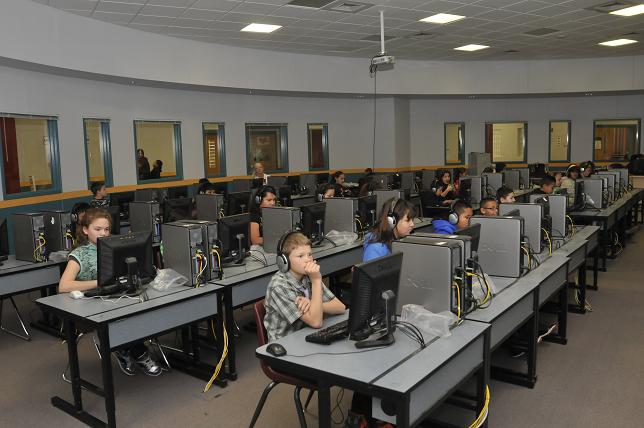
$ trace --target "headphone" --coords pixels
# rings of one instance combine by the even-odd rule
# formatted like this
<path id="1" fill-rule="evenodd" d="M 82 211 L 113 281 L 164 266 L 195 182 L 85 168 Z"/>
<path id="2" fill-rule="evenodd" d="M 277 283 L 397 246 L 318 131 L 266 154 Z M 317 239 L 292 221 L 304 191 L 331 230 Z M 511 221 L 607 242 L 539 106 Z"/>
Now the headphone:
<path id="1" fill-rule="evenodd" d="M 290 269 L 290 265 L 289 256 L 283 252 L 283 246 L 286 240 L 292 235 L 296 233 L 301 233 L 297 230 L 292 230 L 287 232 L 282 236 L 278 242 L 277 249 L 277 253 L 276 262 L 279 272 L 286 273 Z"/>
<path id="2" fill-rule="evenodd" d="M 74 223 L 79 223 L 80 218 L 80 214 L 91 208 L 92 207 L 88 204 L 84 202 L 80 202 L 75 204 L 74 205 L 70 212 L 70 218 L 73 224 Z"/>
<path id="3" fill-rule="evenodd" d="M 572 169 L 577 168 L 579 169 L 579 167 L 575 164 L 570 164 L 566 171 L 566 176 L 570 176 L 569 175 Z M 584 171 L 580 169 L 580 173 Z"/>
<path id="4" fill-rule="evenodd" d="M 263 186 L 259 188 L 256 194 L 254 199 L 255 203 L 258 207 L 260 206 L 263 199 L 268 193 L 273 193 L 274 195 L 278 195 L 274 187 L 269 185 L 263 185 Z"/>
<path id="5" fill-rule="evenodd" d="M 387 222 L 389 226 L 389 227 L 392 231 L 395 227 L 399 219 L 398 220 L 398 215 L 395 211 L 395 208 L 398 203 L 400 199 L 398 198 L 393 198 L 387 214 Z"/>
<path id="6" fill-rule="evenodd" d="M 449 212 L 448 219 L 449 223 L 454 225 L 458 224 L 460 217 L 458 213 L 454 210 L 456 204 L 459 200 L 460 199 L 456 199 L 450 204 L 449 208 Z"/>

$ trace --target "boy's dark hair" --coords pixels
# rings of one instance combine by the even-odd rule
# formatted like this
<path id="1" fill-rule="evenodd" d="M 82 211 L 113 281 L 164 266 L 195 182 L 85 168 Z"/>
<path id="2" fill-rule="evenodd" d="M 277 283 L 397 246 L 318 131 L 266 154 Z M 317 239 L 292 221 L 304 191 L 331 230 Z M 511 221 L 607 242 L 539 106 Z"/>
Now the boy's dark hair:
<path id="1" fill-rule="evenodd" d="M 342 175 L 345 174 L 341 171 L 337 171 L 333 173 L 332 177 L 335 179 L 336 179 Z"/>
<path id="2" fill-rule="evenodd" d="M 486 197 L 482 199 L 481 199 L 480 203 L 480 207 L 484 207 L 485 204 L 489 202 L 494 202 L 498 201 L 494 198 L 490 197 Z"/>
<path id="3" fill-rule="evenodd" d="M 454 212 L 455 212 L 459 215 L 463 214 L 467 208 L 472 209 L 472 206 L 467 202 L 463 200 L 458 200 L 454 202 L 452 207 Z"/>
<path id="4" fill-rule="evenodd" d="M 491 166 L 487 166 L 489 167 L 484 168 L 483 173 L 494 173 L 494 168 Z"/>
<path id="5" fill-rule="evenodd" d="M 510 193 L 513 193 L 513 190 L 506 186 L 503 186 L 497 190 L 497 198 L 499 201 L 503 198 L 507 198 Z"/>
<path id="6" fill-rule="evenodd" d="M 569 177 L 571 173 L 575 172 L 578 174 L 580 174 L 580 169 L 577 165 L 573 164 L 572 164 L 567 168 L 566 172 L 566 176 L 568 176 Z"/>
<path id="7" fill-rule="evenodd" d="M 376 224 L 371 230 L 371 235 L 370 242 L 379 242 L 385 244 L 391 250 L 391 244 L 395 237 L 393 231 L 390 227 L 387 218 L 392 204 L 396 198 L 391 198 L 384 203 L 382 207 Z M 406 216 L 410 218 L 415 218 L 417 215 L 416 206 L 404 199 L 399 199 L 394 203 L 393 211 L 399 222 Z"/>
<path id="8" fill-rule="evenodd" d="M 95 197 L 97 193 L 105 184 L 105 183 L 101 181 L 97 181 L 99 182 L 92 182 L 90 186 L 90 190 Z"/>
<path id="9" fill-rule="evenodd" d="M 208 181 L 204 181 L 206 182 L 201 182 L 198 188 L 198 194 L 205 194 L 206 191 L 216 191 L 216 188 L 214 184 Z"/>
<path id="10" fill-rule="evenodd" d="M 540 185 L 541 187 L 546 186 L 553 185 L 556 183 L 556 179 L 551 175 L 549 174 L 545 174 L 547 175 L 544 175 L 540 182 Z"/>
<path id="11" fill-rule="evenodd" d="M 209 181 L 209 179 L 204 177 L 204 178 L 199 179 L 198 184 L 202 184 L 210 182 Z"/>

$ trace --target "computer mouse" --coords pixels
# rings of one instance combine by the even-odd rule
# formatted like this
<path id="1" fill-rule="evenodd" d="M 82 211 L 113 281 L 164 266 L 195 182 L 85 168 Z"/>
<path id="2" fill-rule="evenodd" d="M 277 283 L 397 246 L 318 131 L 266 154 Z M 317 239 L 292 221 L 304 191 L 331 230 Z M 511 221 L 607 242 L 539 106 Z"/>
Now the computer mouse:
<path id="1" fill-rule="evenodd" d="M 74 299 L 80 299 L 84 297 L 84 293 L 80 291 L 76 290 L 70 292 L 70 297 Z"/>
<path id="2" fill-rule="evenodd" d="M 286 349 L 281 345 L 277 343 L 271 343 L 266 348 L 267 352 L 274 356 L 278 357 L 286 355 L 287 353 Z"/>

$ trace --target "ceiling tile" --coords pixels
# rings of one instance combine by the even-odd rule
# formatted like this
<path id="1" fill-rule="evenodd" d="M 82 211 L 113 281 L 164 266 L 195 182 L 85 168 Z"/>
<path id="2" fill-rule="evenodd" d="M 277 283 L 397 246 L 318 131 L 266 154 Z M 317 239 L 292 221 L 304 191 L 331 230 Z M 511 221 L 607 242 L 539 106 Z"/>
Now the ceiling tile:
<path id="1" fill-rule="evenodd" d="M 199 9 L 194 9 L 190 8 L 183 12 L 180 16 L 183 18 L 191 19 L 210 20 L 217 20 L 223 18 L 227 12 L 220 11 L 216 11 Z"/>
<path id="2" fill-rule="evenodd" d="M 240 3 L 240 1 L 220 0 L 198 0 L 189 8 L 223 11 L 230 11 Z"/>
<path id="3" fill-rule="evenodd" d="M 144 15 L 150 16 L 165 17 L 178 17 L 184 10 L 184 8 L 172 7 L 161 6 L 145 5 L 139 12 L 139 14 Z"/>
<path id="4" fill-rule="evenodd" d="M 132 23 L 150 25 L 169 25 L 174 22 L 174 18 L 170 17 L 154 16 L 143 15 L 139 14 L 133 18 Z"/>
<path id="5" fill-rule="evenodd" d="M 107 1 L 102 1 L 97 5 L 96 11 L 110 12 L 123 13 L 138 13 L 143 6 L 142 4 L 126 3 Z"/>
<path id="6" fill-rule="evenodd" d="M 86 10 L 93 10 L 97 3 L 97 0 L 50 0 L 49 5 L 56 8 L 63 9 Z"/>
<path id="7" fill-rule="evenodd" d="M 131 19 L 136 15 L 134 14 L 114 13 L 97 11 L 91 16 L 100 20 L 115 23 L 129 23 Z"/>
<path id="8" fill-rule="evenodd" d="M 278 6 L 258 3 L 244 2 L 241 3 L 232 10 L 232 12 L 242 13 L 259 14 L 270 14 L 277 10 L 280 7 Z"/>
<path id="9" fill-rule="evenodd" d="M 527 0 L 501 7 L 504 9 L 519 12 L 527 13 L 550 6 L 550 4 L 540 1 Z"/>
<path id="10" fill-rule="evenodd" d="M 316 10 L 310 8 L 296 7 L 290 6 L 286 5 L 288 6 L 283 6 L 278 8 L 272 12 L 272 15 L 277 16 L 297 18 L 306 18 L 311 16 Z"/>
<path id="11" fill-rule="evenodd" d="M 89 17 L 92 15 L 92 10 L 81 10 L 67 9 L 63 9 L 64 11 L 78 15 L 82 16 Z"/>
<path id="12" fill-rule="evenodd" d="M 195 1 L 196 0 L 148 0 L 146 4 L 155 5 L 167 6 L 182 7 L 187 7 L 192 5 Z"/>

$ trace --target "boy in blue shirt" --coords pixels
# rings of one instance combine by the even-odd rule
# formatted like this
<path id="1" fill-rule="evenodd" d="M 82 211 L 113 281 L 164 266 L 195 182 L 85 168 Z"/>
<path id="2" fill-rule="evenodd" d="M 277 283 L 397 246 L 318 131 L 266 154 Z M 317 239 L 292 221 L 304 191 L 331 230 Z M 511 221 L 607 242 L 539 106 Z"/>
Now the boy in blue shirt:
<path id="1" fill-rule="evenodd" d="M 453 234 L 458 230 L 464 229 L 470 225 L 470 219 L 473 215 L 473 210 L 470 204 L 461 200 L 456 200 L 452 206 L 452 214 L 448 220 L 435 220 L 431 223 L 434 229 L 434 233 L 441 234 Z"/>

